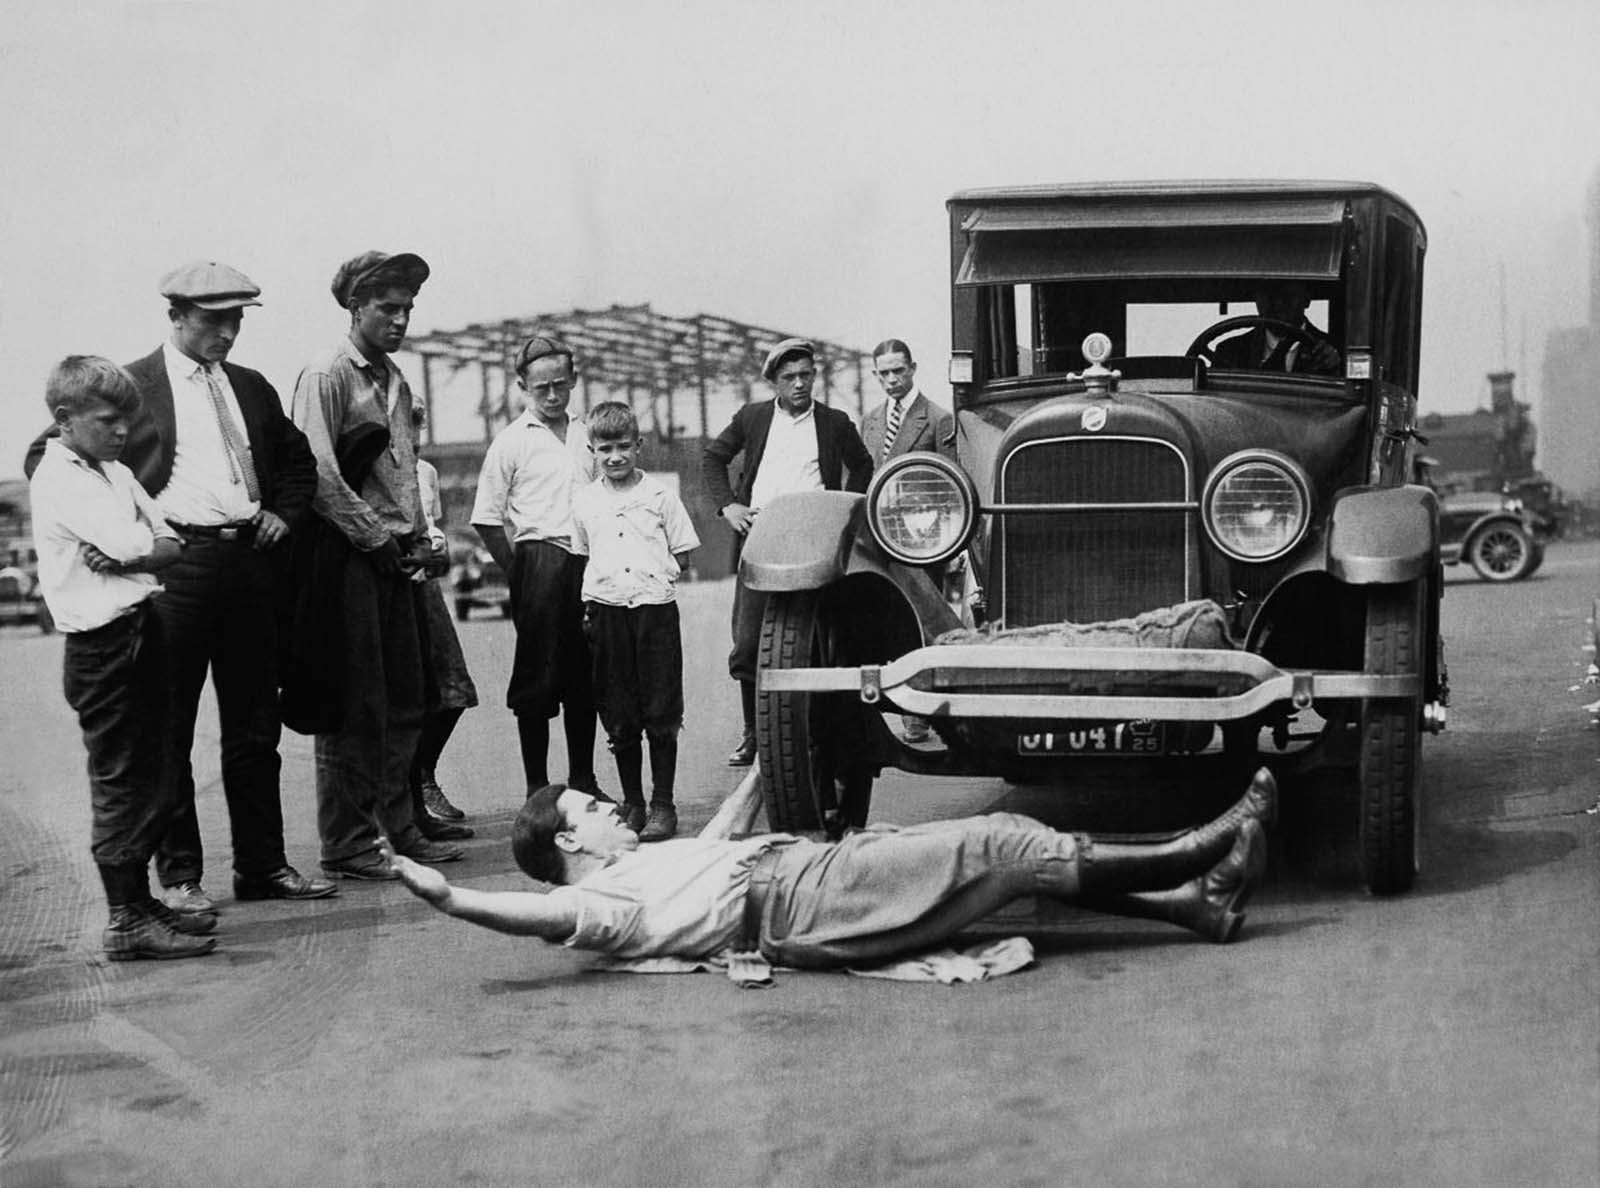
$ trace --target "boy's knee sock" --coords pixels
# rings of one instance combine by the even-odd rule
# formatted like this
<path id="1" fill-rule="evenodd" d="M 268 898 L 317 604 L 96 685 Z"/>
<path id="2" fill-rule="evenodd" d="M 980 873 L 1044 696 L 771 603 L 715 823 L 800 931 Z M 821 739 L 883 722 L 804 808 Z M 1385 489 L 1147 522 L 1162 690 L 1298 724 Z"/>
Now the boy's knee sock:
<path id="1" fill-rule="evenodd" d="M 549 784 L 548 771 L 549 720 L 534 714 L 519 714 L 516 719 L 522 760 L 528 792 Z"/>
<path id="2" fill-rule="evenodd" d="M 675 771 L 678 748 L 676 732 L 664 736 L 648 735 L 648 742 L 652 783 L 652 801 L 672 805 L 675 785 Z"/>
<path id="3" fill-rule="evenodd" d="M 642 783 L 643 748 L 637 738 L 626 743 L 613 742 L 611 746 L 625 803 L 640 805 L 644 803 Z"/>

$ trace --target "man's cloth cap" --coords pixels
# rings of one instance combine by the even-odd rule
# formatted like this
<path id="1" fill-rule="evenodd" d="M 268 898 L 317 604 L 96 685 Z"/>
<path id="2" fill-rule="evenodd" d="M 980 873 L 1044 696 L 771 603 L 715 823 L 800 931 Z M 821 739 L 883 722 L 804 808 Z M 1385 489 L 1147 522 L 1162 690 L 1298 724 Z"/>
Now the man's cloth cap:
<path id="1" fill-rule="evenodd" d="M 186 303 L 207 310 L 221 310 L 261 305 L 257 298 L 262 290 L 241 272 L 225 264 L 214 261 L 195 261 L 173 270 L 161 278 L 159 292 L 170 301 Z"/>
<path id="2" fill-rule="evenodd" d="M 376 282 L 384 286 L 394 285 L 417 293 L 430 274 L 429 266 L 421 257 L 411 253 L 389 254 L 374 250 L 365 252 L 343 263 L 335 274 L 330 289 L 341 308 L 346 308 L 358 288 Z"/>
<path id="3" fill-rule="evenodd" d="M 772 381 L 778 367 L 790 355 L 803 354 L 815 361 L 816 349 L 811 341 L 801 338 L 787 338 L 775 345 L 768 353 L 762 368 L 762 375 L 765 380 Z"/>
<path id="4" fill-rule="evenodd" d="M 575 370 L 575 354 L 571 347 L 555 339 L 541 335 L 535 335 L 522 343 L 513 359 L 513 372 L 520 376 L 528 365 L 539 359 L 555 355 L 564 356 L 568 359 L 570 367 Z"/>

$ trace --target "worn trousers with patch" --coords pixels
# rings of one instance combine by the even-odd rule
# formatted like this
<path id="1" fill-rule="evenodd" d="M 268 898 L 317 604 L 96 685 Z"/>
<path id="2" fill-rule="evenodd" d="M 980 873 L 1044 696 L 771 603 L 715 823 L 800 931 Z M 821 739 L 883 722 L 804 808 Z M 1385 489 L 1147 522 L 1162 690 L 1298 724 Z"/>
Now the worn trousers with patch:
<path id="1" fill-rule="evenodd" d="M 825 968 L 878 962 L 936 946 L 1014 899 L 1039 895 L 1073 903 L 1079 893 L 1078 850 L 1073 838 L 1023 815 L 999 813 L 897 829 L 861 831 L 832 844 L 804 841 L 773 847 L 757 863 L 748 893 L 759 922 L 759 949 L 772 964 L 794 968 Z"/>
<path id="2" fill-rule="evenodd" d="M 412 584 L 405 575 L 380 575 L 366 554 L 353 551 L 345 566 L 343 591 L 344 649 L 341 663 L 343 719 L 339 731 L 318 734 L 315 741 L 318 817 L 323 862 L 343 861 L 376 850 L 380 833 L 402 852 L 422 839 L 413 818 L 408 776 L 419 735 L 424 703 L 422 656 Z"/>
<path id="3" fill-rule="evenodd" d="M 87 754 L 91 804 L 91 854 L 101 867 L 137 866 L 141 872 L 152 856 L 171 818 L 171 804 L 160 777 L 168 704 L 164 686 L 161 621 L 147 601 L 109 624 L 87 631 L 64 635 L 63 686 L 67 702 L 77 714 Z"/>

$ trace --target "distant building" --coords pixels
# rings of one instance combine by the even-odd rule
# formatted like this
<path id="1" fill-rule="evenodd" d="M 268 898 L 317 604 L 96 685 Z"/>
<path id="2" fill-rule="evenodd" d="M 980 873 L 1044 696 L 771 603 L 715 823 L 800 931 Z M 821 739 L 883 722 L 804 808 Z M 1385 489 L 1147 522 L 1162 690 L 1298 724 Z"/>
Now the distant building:
<path id="1" fill-rule="evenodd" d="M 1590 242 L 1589 319 L 1586 326 L 1553 330 L 1547 339 L 1542 374 L 1544 444 L 1540 456 L 1541 469 L 1569 495 L 1592 507 L 1600 503 L 1600 170 L 1589 188 L 1586 218 Z"/>
<path id="2" fill-rule="evenodd" d="M 1491 406 L 1462 414 L 1429 413 L 1419 419 L 1418 430 L 1428 441 L 1421 451 L 1436 461 L 1432 479 L 1441 490 L 1497 490 L 1533 475 L 1537 435 L 1528 405 L 1515 400 L 1514 392 L 1515 372 L 1505 371 L 1490 373 Z"/>

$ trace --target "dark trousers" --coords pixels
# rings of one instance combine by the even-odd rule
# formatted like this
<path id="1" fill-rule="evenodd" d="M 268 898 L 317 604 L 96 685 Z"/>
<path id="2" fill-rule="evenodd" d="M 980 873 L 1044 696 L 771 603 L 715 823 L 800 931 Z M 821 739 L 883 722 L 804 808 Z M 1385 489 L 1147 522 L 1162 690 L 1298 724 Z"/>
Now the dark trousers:
<path id="1" fill-rule="evenodd" d="M 676 745 L 684 714 L 680 617 L 676 603 L 624 607 L 592 602 L 587 605 L 583 626 L 593 655 L 593 681 L 600 719 L 615 757 L 625 801 L 636 803 L 642 799 L 640 733 L 649 737 L 653 799 L 671 804 L 675 785 Z"/>
<path id="2" fill-rule="evenodd" d="M 168 825 L 170 809 L 160 776 L 167 707 L 163 686 L 162 629 L 160 620 L 148 602 L 109 624 L 89 631 L 65 634 L 62 684 L 67 702 L 77 714 L 87 752 L 91 802 L 91 853 L 101 867 L 137 867 L 141 876 Z"/>
<path id="3" fill-rule="evenodd" d="M 270 558 L 243 541 L 193 537 L 187 544 L 180 560 L 160 575 L 166 591 L 155 603 L 162 622 L 171 705 L 164 776 L 174 813 L 157 855 L 158 876 L 165 887 L 202 879 L 202 847 L 196 811 L 192 756 L 197 713 L 208 668 L 216 694 L 220 724 L 222 784 L 230 821 L 234 870 L 243 876 L 270 873 L 285 865 L 280 786 L 278 683 L 278 629 Z"/>
<path id="4" fill-rule="evenodd" d="M 379 575 L 365 553 L 352 552 L 344 569 L 343 604 L 345 645 L 341 662 L 343 719 L 339 731 L 317 734 L 315 744 L 319 830 L 323 862 L 344 860 L 376 850 L 380 831 L 401 851 L 421 840 L 414 821 L 408 779 L 422 718 L 424 699 L 421 646 L 416 622 L 414 593 L 407 577 Z"/>
<path id="5" fill-rule="evenodd" d="M 518 717 L 523 740 L 525 774 L 531 787 L 543 782 L 544 756 L 532 753 L 542 750 L 537 738 L 548 736 L 547 721 L 561 712 L 568 744 L 570 779 L 574 784 L 593 780 L 593 746 L 596 714 L 588 650 L 583 633 L 582 579 L 586 559 L 543 541 L 517 542 L 509 577 L 516 642 L 506 703 Z"/>
<path id="6" fill-rule="evenodd" d="M 732 612 L 732 632 L 733 646 L 729 656 L 729 669 L 731 677 L 742 682 L 755 682 L 756 676 L 761 627 L 767 596 L 765 592 L 749 590 L 741 576 L 736 579 Z"/>

